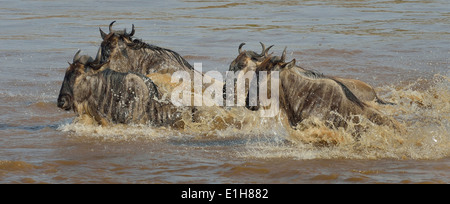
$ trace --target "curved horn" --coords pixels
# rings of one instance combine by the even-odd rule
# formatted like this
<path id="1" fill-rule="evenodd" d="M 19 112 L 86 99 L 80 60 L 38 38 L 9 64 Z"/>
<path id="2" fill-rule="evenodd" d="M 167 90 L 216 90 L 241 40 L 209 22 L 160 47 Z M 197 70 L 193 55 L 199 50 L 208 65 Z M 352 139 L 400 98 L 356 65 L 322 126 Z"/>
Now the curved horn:
<path id="1" fill-rule="evenodd" d="M 262 50 L 261 49 L 261 54 L 258 55 L 262 57 L 263 56 L 265 56 L 266 50 L 266 45 L 265 47 L 264 43 L 260 42 L 258 43 L 261 44 Z"/>
<path id="2" fill-rule="evenodd" d="M 239 45 L 238 51 L 239 55 L 242 51 L 241 48 L 247 43 L 242 43 Z"/>
<path id="3" fill-rule="evenodd" d="M 286 52 L 287 46 L 286 46 L 282 54 L 281 58 L 281 62 L 285 62 L 286 58 Z"/>
<path id="4" fill-rule="evenodd" d="M 264 56 L 265 50 L 266 50 L 265 46 L 261 41 L 260 43 L 262 47 L 262 51 L 260 55 L 260 56 Z"/>
<path id="5" fill-rule="evenodd" d="M 273 45 L 269 46 L 266 50 L 265 48 L 264 55 L 266 57 L 268 57 L 268 51 L 275 45 Z"/>
<path id="6" fill-rule="evenodd" d="M 73 63 L 77 62 L 80 58 L 79 54 L 81 51 L 82 50 L 78 50 L 74 56 L 73 59 Z"/>
<path id="7" fill-rule="evenodd" d="M 109 32 L 112 33 L 113 32 L 112 27 L 112 25 L 117 21 L 112 21 L 109 26 Z"/>
<path id="8" fill-rule="evenodd" d="M 106 63 L 99 64 L 92 64 L 92 63 L 89 65 L 91 69 L 92 68 L 94 70 L 99 70 L 101 68 L 107 63 L 109 63 L 109 59 Z"/>
<path id="9" fill-rule="evenodd" d="M 134 35 L 135 32 L 135 28 L 133 23 L 132 25 L 132 30 L 128 35 L 129 37 L 130 35 L 130 37 Z"/>

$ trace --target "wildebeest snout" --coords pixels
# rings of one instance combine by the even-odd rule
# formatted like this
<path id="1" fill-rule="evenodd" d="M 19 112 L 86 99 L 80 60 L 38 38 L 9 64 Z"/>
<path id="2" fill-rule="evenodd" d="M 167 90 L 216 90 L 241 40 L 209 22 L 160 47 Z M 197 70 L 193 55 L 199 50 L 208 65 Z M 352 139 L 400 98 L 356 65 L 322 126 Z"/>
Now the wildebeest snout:
<path id="1" fill-rule="evenodd" d="M 67 110 L 67 111 L 71 109 L 71 101 L 69 96 L 68 95 L 64 95 L 59 97 L 58 96 L 57 105 L 58 107 L 62 109 Z"/>

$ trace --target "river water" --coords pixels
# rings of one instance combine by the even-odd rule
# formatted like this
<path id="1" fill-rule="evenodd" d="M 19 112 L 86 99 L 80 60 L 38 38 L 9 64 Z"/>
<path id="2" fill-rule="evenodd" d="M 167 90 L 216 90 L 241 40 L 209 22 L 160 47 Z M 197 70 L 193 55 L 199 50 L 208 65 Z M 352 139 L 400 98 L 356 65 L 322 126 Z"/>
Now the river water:
<path id="1" fill-rule="evenodd" d="M 383 0 L 353 1 L 212 1 L 204 0 L 124 1 L 8 0 L 0 3 L 0 183 L 450 183 L 450 3 L 446 0 L 387 1 Z M 203 71 L 217 70 L 224 73 L 237 54 L 237 47 L 242 42 L 246 42 L 244 49 L 260 51 L 259 42 L 276 46 L 271 50 L 278 56 L 287 45 L 287 60 L 296 59 L 299 65 L 328 75 L 360 79 L 372 85 L 382 99 L 398 103 L 394 106 L 381 106 L 380 110 L 398 120 L 406 129 L 406 133 L 399 133 L 384 127 L 371 127 L 357 139 L 345 130 L 331 130 L 314 126 L 295 132 L 267 119 L 243 123 L 246 128 L 224 127 L 211 129 L 217 121 L 206 121 L 198 127 L 179 131 L 141 126 L 124 126 L 102 127 L 73 123 L 76 114 L 57 109 L 56 101 L 66 68 L 77 50 L 94 56 L 101 41 L 99 27 L 106 31 L 114 19 L 116 29 L 136 27 L 135 37 L 152 44 L 171 49 L 181 54 L 191 63 L 202 63 Z M 242 109 L 241 114 L 253 114 Z M 336 142 L 323 144 L 331 139 Z"/>

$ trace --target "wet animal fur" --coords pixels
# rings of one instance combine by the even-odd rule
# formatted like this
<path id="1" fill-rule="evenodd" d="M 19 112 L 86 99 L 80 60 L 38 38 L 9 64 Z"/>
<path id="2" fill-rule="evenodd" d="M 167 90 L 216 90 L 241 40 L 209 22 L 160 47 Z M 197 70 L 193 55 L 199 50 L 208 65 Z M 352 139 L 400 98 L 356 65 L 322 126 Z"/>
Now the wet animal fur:
<path id="1" fill-rule="evenodd" d="M 366 102 L 374 101 L 377 103 L 384 105 L 396 105 L 393 103 L 384 101 L 378 97 L 373 87 L 366 83 L 360 80 L 355 79 L 351 79 L 339 77 L 328 77 L 344 84 L 347 88 L 351 90 L 354 95 L 360 100 Z M 229 71 L 240 71 L 244 73 L 244 74 L 249 71 L 255 71 L 257 66 L 258 66 L 266 59 L 272 56 L 267 54 L 269 47 L 265 53 L 265 55 L 257 54 L 253 51 L 240 51 L 238 56 L 231 62 L 230 66 Z M 224 99 L 226 96 L 226 89 L 224 86 Z M 316 72 L 310 72 L 319 75 L 323 75 L 323 74 Z M 248 94 L 248 87 L 246 87 L 245 93 Z"/>
<path id="2" fill-rule="evenodd" d="M 132 34 L 134 34 L 134 25 L 132 33 L 128 33 L 125 31 L 117 31 L 111 30 L 112 22 L 110 25 L 110 33 L 106 34 L 100 28 L 100 32 L 103 39 L 96 60 L 98 64 L 109 62 L 109 67 L 113 70 L 120 72 L 126 72 L 130 71 L 147 75 L 153 73 L 158 73 L 163 74 L 167 73 L 171 74 L 177 71 L 185 71 L 193 73 L 194 69 L 186 60 L 177 53 L 169 49 L 163 48 L 145 43 L 141 40 L 137 39 L 133 39 Z"/>
<path id="3" fill-rule="evenodd" d="M 161 101 L 159 93 L 155 84 L 148 78 L 142 75 L 133 73 L 121 73 L 108 69 L 95 74 L 81 76 L 77 80 L 74 87 L 74 105 L 78 114 L 87 114 L 93 117 L 98 122 L 103 125 L 111 123 L 136 124 L 148 124 L 158 126 L 165 126 L 174 124 L 179 119 L 180 115 L 177 108 L 167 101 Z"/>
<path id="4" fill-rule="evenodd" d="M 270 56 L 269 51 L 273 46 L 273 44 L 267 48 L 265 46 L 261 41 L 260 43 L 262 47 L 262 50 L 260 54 L 250 50 L 241 50 L 245 43 L 240 43 L 238 50 L 238 55 L 230 64 L 228 72 L 229 71 L 235 74 L 234 86 L 230 86 L 227 89 L 227 85 L 228 84 L 224 83 L 223 88 L 223 97 L 225 101 L 228 95 L 234 96 L 234 104 L 239 104 L 238 100 L 238 96 L 240 92 L 236 89 L 238 88 L 237 83 L 238 80 L 242 80 L 246 76 L 248 79 L 247 86 L 245 81 L 242 81 L 244 86 L 243 97 L 246 97 L 249 91 L 250 84 L 249 82 L 253 80 L 252 77 L 254 76 L 245 75 L 249 72 L 254 72 L 261 62 L 263 62 L 266 58 Z M 234 87 L 234 89 L 230 88 Z"/>
<path id="5" fill-rule="evenodd" d="M 280 90 L 279 91 L 281 109 L 283 109 L 288 117 L 290 125 L 294 127 L 305 119 L 314 116 L 328 122 L 331 127 L 347 127 L 347 122 L 352 115 L 360 115 L 364 116 L 374 123 L 380 125 L 386 125 L 396 127 L 399 125 L 394 120 L 384 115 L 374 108 L 369 106 L 356 97 L 350 89 L 343 83 L 337 80 L 309 70 L 305 70 L 295 65 L 295 59 L 287 64 L 275 57 L 265 60 L 257 69 L 257 71 L 280 71 L 279 76 Z M 255 107 L 257 110 L 259 107 Z"/>
<path id="6" fill-rule="evenodd" d="M 69 106 L 82 118 L 90 118 L 99 124 L 104 125 L 115 124 L 119 123 L 126 124 L 147 124 L 157 126 L 174 126 L 179 125 L 181 115 L 178 109 L 168 101 L 163 100 L 157 86 L 147 77 L 143 75 L 129 72 L 125 73 L 117 72 L 106 67 L 101 67 L 98 71 L 79 62 L 75 62 L 67 69 L 65 78 L 63 85 L 62 91 L 72 91 L 71 105 Z"/>

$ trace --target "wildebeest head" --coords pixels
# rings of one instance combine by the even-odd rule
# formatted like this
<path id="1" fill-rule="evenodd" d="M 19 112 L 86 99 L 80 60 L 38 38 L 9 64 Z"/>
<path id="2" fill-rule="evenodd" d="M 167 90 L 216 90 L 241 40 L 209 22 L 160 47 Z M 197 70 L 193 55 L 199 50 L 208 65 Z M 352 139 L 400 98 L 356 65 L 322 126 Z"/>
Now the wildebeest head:
<path id="1" fill-rule="evenodd" d="M 67 68 L 57 101 L 57 106 L 62 109 L 67 110 L 69 110 L 73 108 L 73 89 L 75 82 L 77 78 L 78 77 L 86 72 L 85 69 L 88 65 L 94 61 L 91 56 L 85 55 L 80 56 L 79 54 L 81 50 L 79 50 L 75 55 L 72 63 L 69 63 L 69 67 Z"/>
<path id="2" fill-rule="evenodd" d="M 273 45 L 270 46 L 266 49 L 264 44 L 260 42 L 262 49 L 261 53 L 259 54 L 253 51 L 242 50 L 242 47 L 246 44 L 242 42 L 239 46 L 238 51 L 239 55 L 236 58 L 236 59 L 231 62 L 229 69 L 229 71 L 238 71 L 242 70 L 247 69 L 246 71 L 254 71 L 255 67 L 260 63 L 269 56 L 268 52 L 271 47 L 272 49 Z"/>
<path id="3" fill-rule="evenodd" d="M 299 73 L 303 76 L 311 77 L 316 78 L 325 77 L 318 73 L 312 71 L 306 70 L 300 67 L 296 66 L 296 60 L 292 59 L 290 62 L 286 62 L 286 51 L 287 47 L 285 47 L 281 56 L 274 56 L 265 58 L 260 64 L 256 67 L 255 72 L 257 76 L 256 79 L 260 79 L 255 83 L 259 89 L 260 83 L 265 83 L 266 88 L 269 83 L 282 83 L 281 81 L 275 82 L 268 82 L 272 80 L 270 76 L 274 72 L 279 72 L 279 75 L 281 75 L 281 72 L 288 71 L 286 72 L 293 71 Z M 248 101 L 251 100 L 247 94 L 246 105 L 250 110 L 259 110 L 259 103 L 255 101 L 257 97 L 253 97 L 253 101 Z M 266 80 L 262 80 L 259 78 L 264 77 L 259 74 L 262 72 L 266 72 L 267 76 Z M 256 106 L 251 106 L 248 104 L 256 104 Z M 282 94 L 280 97 L 284 97 Z"/>
<path id="4" fill-rule="evenodd" d="M 285 62 L 286 54 L 286 46 L 281 57 L 277 56 L 269 57 L 262 61 L 257 67 L 255 71 L 258 73 L 258 72 L 263 71 L 280 71 L 283 69 L 287 69 L 291 68 L 295 66 L 296 61 L 294 58 L 293 60 L 289 62 Z"/>
<path id="5" fill-rule="evenodd" d="M 132 43 L 132 37 L 135 33 L 134 24 L 132 26 L 132 31 L 129 33 L 127 33 L 126 29 L 122 30 L 112 30 L 112 26 L 117 21 L 114 21 L 110 23 L 109 28 L 109 32 L 107 35 L 100 27 L 99 29 L 101 36 L 103 40 L 97 54 L 97 58 L 95 60 L 98 64 L 104 63 L 108 60 L 111 55 L 111 51 L 112 52 L 116 49 L 122 47 L 120 46 L 125 46 L 130 43 Z"/>

